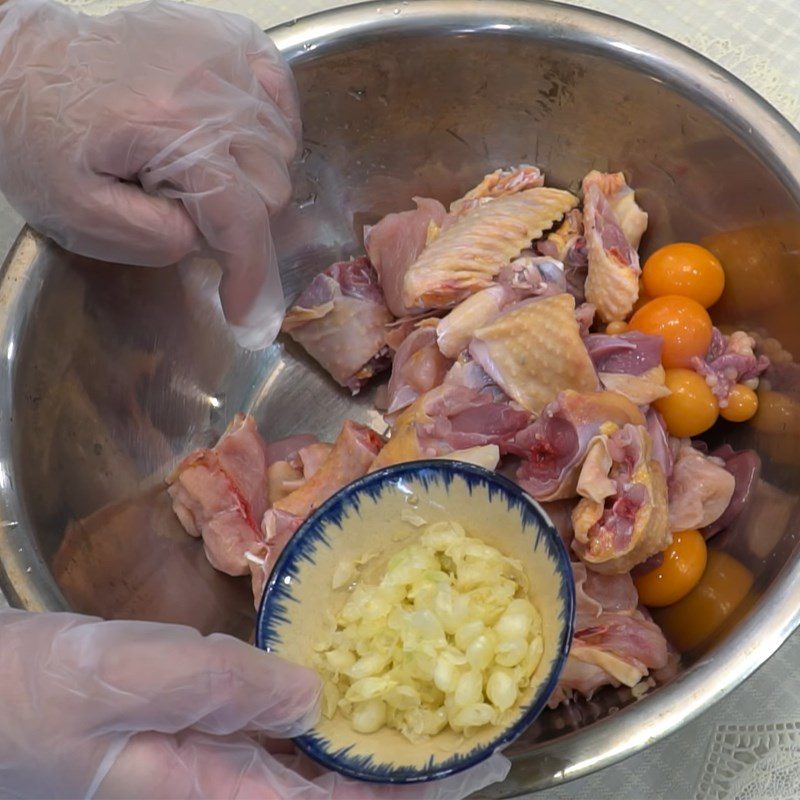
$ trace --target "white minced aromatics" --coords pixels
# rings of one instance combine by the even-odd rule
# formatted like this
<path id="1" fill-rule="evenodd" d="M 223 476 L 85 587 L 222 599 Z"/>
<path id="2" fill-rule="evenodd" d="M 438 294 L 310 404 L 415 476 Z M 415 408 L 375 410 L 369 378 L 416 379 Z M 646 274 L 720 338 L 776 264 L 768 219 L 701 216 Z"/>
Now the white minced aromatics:
<path id="1" fill-rule="evenodd" d="M 397 729 L 412 741 L 420 741 L 449 727 L 459 734 L 470 735 L 486 724 L 501 725 L 513 714 L 521 692 L 528 687 L 543 654 L 541 616 L 528 598 L 528 585 L 520 563 L 476 538 L 469 537 L 459 523 L 441 522 L 426 526 L 416 543 L 407 546 L 389 560 L 383 578 L 375 585 L 355 583 L 346 602 L 335 619 L 335 628 L 328 640 L 317 646 L 315 665 L 325 679 L 323 713 L 330 719 L 339 711 L 359 733 L 372 733 L 386 726 Z"/>

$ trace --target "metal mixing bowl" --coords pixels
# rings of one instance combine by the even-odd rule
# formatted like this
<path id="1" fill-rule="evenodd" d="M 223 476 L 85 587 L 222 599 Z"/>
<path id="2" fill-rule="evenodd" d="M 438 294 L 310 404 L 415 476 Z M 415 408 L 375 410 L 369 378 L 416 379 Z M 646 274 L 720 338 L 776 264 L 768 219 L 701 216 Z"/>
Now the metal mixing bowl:
<path id="1" fill-rule="evenodd" d="M 495 166 L 526 161 L 543 166 L 551 183 L 573 188 L 589 168 L 625 170 L 652 219 L 645 252 L 665 242 L 722 233 L 743 277 L 718 312 L 729 322 L 762 328 L 799 354 L 800 146 L 795 131 L 758 97 L 707 60 L 642 29 L 587 11 L 547 3 L 430 1 L 396 5 L 365 5 L 314 16 L 272 32 L 296 70 L 304 105 L 306 148 L 297 169 L 295 203 L 274 225 L 289 298 L 333 260 L 358 252 L 361 225 L 407 205 L 414 193 L 452 199 Z M 161 488 L 163 477 L 180 455 L 215 438 L 235 411 L 252 411 L 269 440 L 305 430 L 332 438 L 345 415 L 374 422 L 370 393 L 351 401 L 288 341 L 255 355 L 237 350 L 215 309 L 202 302 L 176 269 L 148 270 L 104 265 L 69 255 L 26 230 L 0 256 L 0 352 L 3 358 L 0 410 L 0 554 L 3 590 L 10 602 L 34 609 L 71 609 L 108 616 L 178 621 L 248 637 L 254 619 L 247 581 L 226 578 L 208 567 L 199 544 L 181 531 Z M 750 602 L 732 629 L 683 666 L 677 678 L 634 704 L 629 691 L 604 691 L 592 701 L 545 714 L 513 748 L 514 769 L 496 797 L 568 779 L 607 765 L 677 728 L 743 680 L 777 648 L 800 621 L 800 562 L 795 534 L 800 444 L 795 427 L 776 437 L 742 426 L 721 433 L 735 445 L 756 447 L 762 454 L 766 481 L 756 513 L 714 543 L 744 560 L 756 578 Z"/>

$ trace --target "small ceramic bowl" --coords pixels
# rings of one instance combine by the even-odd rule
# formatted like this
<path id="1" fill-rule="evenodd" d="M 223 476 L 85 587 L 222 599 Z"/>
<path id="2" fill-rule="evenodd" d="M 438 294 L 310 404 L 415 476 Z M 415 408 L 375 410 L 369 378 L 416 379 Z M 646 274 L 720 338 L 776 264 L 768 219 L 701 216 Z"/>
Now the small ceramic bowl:
<path id="1" fill-rule="evenodd" d="M 518 705 L 518 715 L 505 727 L 487 726 L 467 740 L 447 728 L 423 744 L 414 744 L 389 727 L 372 734 L 357 734 L 344 717 L 322 718 L 312 730 L 295 740 L 297 745 L 314 760 L 336 771 L 363 780 L 387 783 L 413 783 L 437 779 L 476 765 L 520 735 L 544 708 L 564 665 L 572 636 L 575 596 L 569 558 L 558 533 L 539 505 L 512 482 L 494 473 L 464 463 L 438 460 L 397 465 L 368 475 L 345 487 L 309 517 L 284 550 L 267 584 L 257 618 L 256 646 L 306 666 L 312 663 L 314 645 L 327 637 L 331 627 L 324 610 L 338 611 L 347 599 L 347 589 L 331 589 L 335 565 L 345 559 L 357 560 L 369 551 L 382 554 L 368 565 L 376 580 L 390 557 L 418 537 L 421 530 L 400 519 L 402 510 L 412 510 L 428 522 L 457 521 L 471 534 L 521 562 L 530 581 L 530 597 L 543 618 L 544 655 Z M 366 566 L 360 577 L 369 579 Z"/>

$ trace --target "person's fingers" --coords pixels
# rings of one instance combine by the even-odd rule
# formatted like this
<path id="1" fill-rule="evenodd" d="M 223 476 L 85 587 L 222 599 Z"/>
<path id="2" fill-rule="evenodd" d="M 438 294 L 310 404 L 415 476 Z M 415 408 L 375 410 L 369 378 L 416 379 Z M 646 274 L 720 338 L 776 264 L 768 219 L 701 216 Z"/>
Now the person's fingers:
<path id="1" fill-rule="evenodd" d="M 220 297 L 223 309 L 240 306 L 242 298 L 246 298 L 247 306 L 245 313 L 236 315 L 236 322 L 230 322 L 231 329 L 240 346 L 250 350 L 258 350 L 270 345 L 278 335 L 285 311 L 285 303 L 277 258 L 271 238 L 267 238 L 268 249 L 264 266 L 264 278 L 257 290 L 244 273 L 232 270 L 225 271 L 220 282 Z M 234 317 L 226 311 L 226 316 L 230 320 Z"/>
<path id="2" fill-rule="evenodd" d="M 510 769 L 510 761 L 500 753 L 495 754 L 481 764 L 445 778 L 421 783 L 385 785 L 353 780 L 337 773 L 326 770 L 301 753 L 291 755 L 274 752 L 276 758 L 289 769 L 325 791 L 332 800 L 460 800 L 494 783 L 504 780 Z"/>
<path id="3" fill-rule="evenodd" d="M 334 782 L 303 777 L 255 742 L 243 735 L 216 737 L 190 731 L 176 736 L 147 733 L 132 737 L 120 752 L 112 751 L 95 778 L 96 798 L 128 800 L 159 798 L 239 798 L 249 800 L 331 800 Z M 337 795 L 344 800 L 380 797 L 380 790 L 368 784 L 357 785 L 350 780 L 350 792 Z"/>
<path id="4" fill-rule="evenodd" d="M 292 790 L 308 783 L 281 767 L 268 752 L 242 735 L 216 737 L 188 732 L 177 736 L 152 733 L 144 733 L 131 738 L 119 753 L 110 753 L 109 758 L 100 768 L 95 779 L 96 798 L 128 800 L 158 798 L 235 798 L 260 799 L 302 797 L 323 800 L 323 792 L 298 792 Z"/>
<path id="5" fill-rule="evenodd" d="M 248 56 L 250 67 L 265 91 L 274 101 L 290 124 L 298 143 L 300 142 L 302 130 L 299 95 L 295 80 L 288 65 L 280 55 L 272 42 L 265 37 L 266 41 L 259 50 Z"/>
<path id="6" fill-rule="evenodd" d="M 227 734 L 242 730 L 260 730 L 277 737 L 295 736 L 306 730 L 318 719 L 320 680 L 314 671 L 279 659 L 233 638 L 217 634 L 205 637 L 185 626 L 123 621 L 81 623 L 84 618 L 62 615 L 67 618 L 58 626 L 51 621 L 38 635 L 37 682 L 44 693 L 73 699 L 76 707 L 62 712 L 82 715 L 81 725 L 88 731 L 157 731 L 171 733 L 190 727 L 213 734 Z"/>
<path id="7" fill-rule="evenodd" d="M 277 263 L 270 234 L 268 210 L 258 190 L 246 177 L 230 152 L 220 152 L 218 143 L 200 148 L 161 167 L 154 163 L 143 179 L 156 190 L 180 200 L 222 267 L 223 275 L 220 287 L 220 298 L 225 315 L 242 345 L 250 347 L 261 347 L 269 344 L 277 331 L 284 308 Z M 284 182 L 286 188 L 272 187 L 275 192 L 288 193 L 289 178 L 276 167 L 275 180 Z"/>
<path id="8" fill-rule="evenodd" d="M 199 233 L 183 206 L 174 200 L 148 195 L 140 186 L 107 176 L 78 173 L 73 180 L 74 196 L 66 207 L 43 207 L 32 225 L 70 252 L 104 261 L 154 267 L 160 267 L 175 263 L 200 247 Z"/>
<path id="9" fill-rule="evenodd" d="M 242 132 L 233 136 L 229 146 L 229 152 L 238 166 L 240 171 L 256 190 L 270 213 L 274 213 L 287 204 L 291 196 L 291 183 L 287 165 L 288 161 L 284 154 L 277 154 L 274 149 L 267 146 L 263 136 Z"/>

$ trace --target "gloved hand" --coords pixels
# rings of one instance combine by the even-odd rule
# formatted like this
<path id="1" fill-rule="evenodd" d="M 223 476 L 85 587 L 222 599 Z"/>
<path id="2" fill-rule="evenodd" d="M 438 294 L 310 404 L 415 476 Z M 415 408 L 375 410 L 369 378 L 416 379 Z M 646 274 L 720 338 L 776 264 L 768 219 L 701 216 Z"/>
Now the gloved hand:
<path id="1" fill-rule="evenodd" d="M 219 290 L 223 309 L 241 344 L 254 349 L 271 343 L 280 325 L 284 304 L 268 219 L 291 195 L 288 167 L 296 152 L 300 131 L 297 95 L 291 73 L 268 36 L 241 16 L 159 0 L 98 17 L 77 14 L 51 0 L 8 0 L 0 5 L 0 190 L 32 226 L 73 252 L 94 258 L 144 266 L 173 264 L 191 253 L 206 253 L 219 261 L 223 274 Z"/>
<path id="2" fill-rule="evenodd" d="M 298 735 L 316 721 L 320 684 L 316 674 L 224 635 L 203 636 L 188 627 L 156 623 L 108 621 L 73 614 L 0 611 L 0 797 L 21 797 L 266 798 L 314 800 L 427 799 L 455 800 L 505 777 L 510 763 L 500 754 L 471 770 L 440 781 L 406 787 L 385 787 L 354 781 L 320 769 L 298 755 L 268 751 L 252 737 L 256 732 L 277 738 Z"/>

